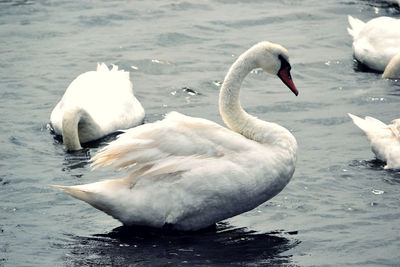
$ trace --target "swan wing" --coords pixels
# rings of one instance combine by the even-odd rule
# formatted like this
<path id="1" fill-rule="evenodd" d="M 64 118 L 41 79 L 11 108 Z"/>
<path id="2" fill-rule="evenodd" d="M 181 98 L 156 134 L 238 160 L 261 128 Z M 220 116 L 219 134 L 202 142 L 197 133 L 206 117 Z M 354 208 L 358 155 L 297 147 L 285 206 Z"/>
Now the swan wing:
<path id="1" fill-rule="evenodd" d="M 131 172 L 131 176 L 159 176 L 186 171 L 191 169 L 202 160 L 209 158 L 221 158 L 227 153 L 244 151 L 252 148 L 255 142 L 250 140 L 215 123 L 204 119 L 186 116 L 176 112 L 171 112 L 163 120 L 153 123 L 142 125 L 138 127 L 127 130 L 107 146 L 94 156 L 92 166 L 95 168 L 107 166 L 113 167 L 119 170 L 123 169 L 127 169 Z"/>

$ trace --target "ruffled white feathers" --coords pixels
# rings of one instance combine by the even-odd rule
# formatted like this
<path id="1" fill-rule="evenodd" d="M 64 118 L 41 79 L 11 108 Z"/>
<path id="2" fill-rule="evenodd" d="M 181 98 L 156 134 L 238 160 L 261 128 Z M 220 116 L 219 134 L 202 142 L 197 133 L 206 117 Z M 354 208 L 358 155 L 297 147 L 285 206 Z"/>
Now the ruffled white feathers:
<path id="1" fill-rule="evenodd" d="M 400 78 L 400 58 L 389 63 L 396 55 L 400 54 L 400 19 L 397 19 L 389 17 L 381 17 L 375 18 L 366 23 L 349 15 L 348 17 L 350 28 L 347 29 L 349 34 L 353 37 L 353 52 L 356 59 L 363 64 L 374 70 L 384 72 L 383 78 Z"/>
<path id="2" fill-rule="evenodd" d="M 64 144 L 67 150 L 77 150 L 81 148 L 81 144 L 87 142 L 98 139 L 106 135 L 116 131 L 129 128 L 142 123 L 144 116 L 144 109 L 134 95 L 128 72 L 119 69 L 114 65 L 111 70 L 103 63 L 97 65 L 97 71 L 91 71 L 81 74 L 70 84 L 61 100 L 53 110 L 50 119 L 53 127 L 56 133 L 63 136 Z"/>
<path id="3" fill-rule="evenodd" d="M 371 149 L 378 159 L 386 162 L 385 169 L 400 169 L 400 119 L 394 120 L 388 125 L 374 118 L 368 116 L 363 119 L 354 115 L 349 113 L 348 114 L 353 121 L 360 129 L 364 131 L 371 143 Z"/>

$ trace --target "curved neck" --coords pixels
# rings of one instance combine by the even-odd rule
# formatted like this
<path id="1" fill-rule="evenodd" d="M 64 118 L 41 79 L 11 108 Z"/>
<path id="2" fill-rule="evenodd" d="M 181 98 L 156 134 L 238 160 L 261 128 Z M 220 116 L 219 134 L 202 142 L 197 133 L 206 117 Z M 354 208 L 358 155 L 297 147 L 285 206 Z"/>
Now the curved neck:
<path id="1" fill-rule="evenodd" d="M 295 151 L 297 147 L 296 141 L 292 134 L 285 128 L 275 123 L 263 121 L 245 112 L 241 106 L 239 98 L 241 85 L 244 79 L 253 69 L 258 67 L 255 59 L 252 54 L 246 53 L 237 59 L 228 72 L 226 76 L 220 91 L 219 101 L 220 113 L 226 125 L 234 131 L 241 134 L 247 138 L 263 144 L 269 144 L 292 149 Z"/>
<path id="2" fill-rule="evenodd" d="M 73 151 L 82 149 L 81 145 L 80 145 L 78 129 L 78 125 L 82 115 L 82 111 L 80 108 L 76 107 L 66 111 L 63 116 L 62 121 L 62 133 L 63 141 L 65 148 L 69 151 Z"/>
<path id="3" fill-rule="evenodd" d="M 386 67 L 384 73 L 382 74 L 382 78 L 387 79 L 391 79 L 400 78 L 400 53 L 399 53 L 392 58 Z"/>
<path id="4" fill-rule="evenodd" d="M 219 100 L 219 107 L 221 116 L 227 126 L 233 130 L 237 132 L 242 134 L 245 128 L 248 121 L 253 117 L 246 113 L 241 106 L 239 96 L 240 98 L 240 89 L 243 81 L 250 71 L 256 68 L 254 61 L 250 60 L 246 57 L 246 53 L 238 58 L 234 64 L 230 68 L 225 78 L 220 91 Z"/>

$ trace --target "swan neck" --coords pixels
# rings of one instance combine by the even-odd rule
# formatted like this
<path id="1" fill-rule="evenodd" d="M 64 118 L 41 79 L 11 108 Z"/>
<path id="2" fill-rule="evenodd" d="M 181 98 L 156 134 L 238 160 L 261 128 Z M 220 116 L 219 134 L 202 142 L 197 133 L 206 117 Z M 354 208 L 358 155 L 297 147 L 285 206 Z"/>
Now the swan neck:
<path id="1" fill-rule="evenodd" d="M 242 134 L 248 120 L 253 117 L 244 111 L 240 103 L 240 92 L 241 86 L 245 77 L 256 67 L 254 61 L 249 60 L 246 53 L 238 58 L 234 64 L 232 65 L 225 78 L 220 91 L 219 103 L 220 111 L 221 116 L 227 126 L 233 130 Z"/>
<path id="2" fill-rule="evenodd" d="M 286 151 L 290 151 L 292 155 L 296 155 L 297 143 L 293 135 L 285 128 L 275 123 L 264 121 L 250 115 L 244 111 L 240 103 L 239 96 L 242 83 L 244 79 L 253 69 L 258 68 L 256 57 L 251 53 L 247 52 L 237 59 L 228 72 L 221 88 L 219 100 L 220 114 L 226 125 L 234 131 L 239 133 L 247 138 L 262 144 L 269 144 L 280 148 Z"/>
<path id="3" fill-rule="evenodd" d="M 69 151 L 73 151 L 82 149 L 79 138 L 78 127 L 78 125 L 81 119 L 83 110 L 77 107 L 66 111 L 63 116 L 62 123 L 62 133 L 63 141 L 65 148 Z"/>
<path id="4" fill-rule="evenodd" d="M 399 53 L 392 58 L 386 67 L 382 76 L 383 79 L 393 79 L 400 78 L 400 53 Z"/>

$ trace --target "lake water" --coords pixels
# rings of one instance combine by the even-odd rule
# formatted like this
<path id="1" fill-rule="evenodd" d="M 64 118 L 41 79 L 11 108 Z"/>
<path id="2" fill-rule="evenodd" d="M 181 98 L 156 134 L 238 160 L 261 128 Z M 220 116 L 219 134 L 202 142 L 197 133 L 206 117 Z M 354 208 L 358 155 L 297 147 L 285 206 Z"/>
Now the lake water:
<path id="1" fill-rule="evenodd" d="M 0 0 L 0 266 L 147 265 L 212 265 L 357 266 L 398 266 L 400 262 L 400 172 L 383 170 L 382 163 L 375 161 L 367 139 L 347 116 L 347 112 L 362 116 L 369 115 L 386 122 L 399 117 L 400 81 L 381 79 L 379 74 L 362 71 L 352 58 L 351 39 L 346 30 L 348 13 L 365 21 L 384 15 L 400 18 L 400 9 L 377 1 L 293 0 L 271 1 L 251 0 L 151 1 L 126 1 Z M 130 71 L 136 95 L 146 109 L 146 122 L 156 121 L 172 110 L 222 123 L 218 110 L 218 91 L 226 72 L 237 56 L 261 39 L 283 44 L 290 51 L 293 79 L 300 93 L 297 98 L 276 78 L 261 72 L 251 73 L 244 82 L 241 102 L 248 112 L 262 119 L 276 122 L 290 129 L 298 140 L 299 153 L 296 171 L 289 185 L 276 197 L 253 210 L 220 223 L 215 228 L 196 233 L 173 233 L 125 228 L 117 221 L 83 202 L 76 200 L 49 186 L 53 184 L 76 185 L 119 176 L 110 170 L 91 171 L 88 161 L 112 136 L 93 144 L 81 152 L 68 154 L 46 127 L 51 112 L 69 84 L 77 75 L 96 68 L 97 62 L 105 62 Z"/>

